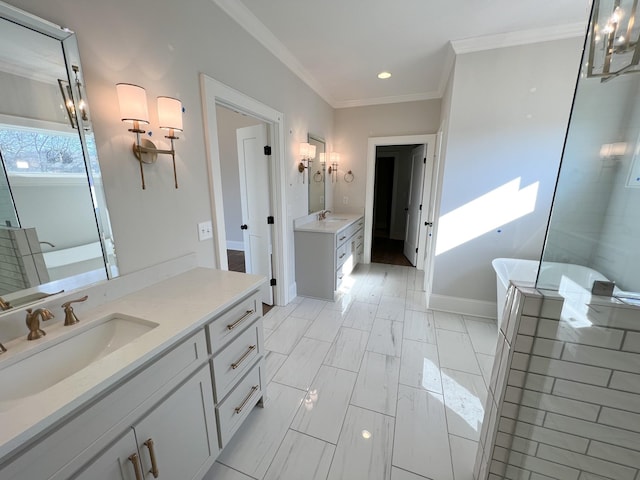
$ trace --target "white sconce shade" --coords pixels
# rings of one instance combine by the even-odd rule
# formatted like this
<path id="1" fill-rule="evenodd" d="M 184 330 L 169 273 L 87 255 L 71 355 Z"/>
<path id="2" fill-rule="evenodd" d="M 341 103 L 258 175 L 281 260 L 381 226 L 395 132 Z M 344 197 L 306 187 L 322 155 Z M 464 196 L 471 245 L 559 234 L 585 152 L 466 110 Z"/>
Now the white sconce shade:
<path id="1" fill-rule="evenodd" d="M 182 114 L 182 105 L 179 99 L 161 96 L 157 98 L 159 128 L 169 130 L 183 131 Z"/>
<path id="2" fill-rule="evenodd" d="M 309 144 L 308 158 L 310 159 L 314 159 L 316 155 L 316 146 L 311 144 Z"/>
<path id="3" fill-rule="evenodd" d="M 337 164 L 339 163 L 340 155 L 339 153 L 335 152 L 331 152 L 330 155 L 330 162 L 333 164 Z"/>
<path id="4" fill-rule="evenodd" d="M 326 158 L 327 154 L 322 152 L 322 153 L 319 154 L 319 159 L 322 165 L 325 165 L 326 163 Z"/>
<path id="5" fill-rule="evenodd" d="M 121 120 L 124 122 L 149 124 L 149 119 L 146 95 L 145 89 L 139 86 L 131 84 L 120 83 L 116 85 L 120 109 Z"/>
<path id="6" fill-rule="evenodd" d="M 308 143 L 300 143 L 299 146 L 299 155 L 304 158 L 308 158 L 311 145 Z"/>

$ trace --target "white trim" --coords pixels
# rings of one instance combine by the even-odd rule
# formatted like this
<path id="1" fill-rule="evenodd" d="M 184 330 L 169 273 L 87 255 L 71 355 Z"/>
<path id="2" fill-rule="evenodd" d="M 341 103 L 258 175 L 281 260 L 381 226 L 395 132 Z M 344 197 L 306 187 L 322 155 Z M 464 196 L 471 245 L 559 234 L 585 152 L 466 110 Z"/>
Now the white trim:
<path id="1" fill-rule="evenodd" d="M 497 307 L 495 302 L 490 302 L 465 298 L 432 294 L 427 297 L 427 305 L 430 310 L 436 310 L 471 316 L 487 318 L 495 320 Z"/>
<path id="2" fill-rule="evenodd" d="M 204 74 L 200 74 L 201 91 L 205 129 L 205 139 L 209 170 L 209 179 L 211 194 L 211 210 L 214 227 L 214 245 L 218 267 L 222 269 L 229 269 L 226 253 L 226 235 L 224 217 L 216 111 L 216 105 L 226 106 L 246 113 L 268 123 L 272 153 L 270 190 L 272 198 L 272 207 L 275 219 L 273 242 L 273 274 L 278 280 L 274 293 L 275 295 L 274 304 L 285 305 L 291 300 L 290 292 L 289 257 L 286 253 L 290 251 L 286 225 L 285 171 L 284 139 L 284 114 Z"/>
<path id="3" fill-rule="evenodd" d="M 383 97 L 373 98 L 368 98 L 356 100 L 335 101 L 332 105 L 335 109 L 342 108 L 347 108 L 365 106 L 411 102 L 437 99 L 441 98 L 442 94 L 440 91 L 432 91 L 430 92 Z"/>
<path id="4" fill-rule="evenodd" d="M 334 107 L 334 101 L 331 96 L 317 80 L 303 66 L 299 61 L 286 47 L 243 3 L 236 0 L 211 0 L 216 4 L 228 15 L 235 21 L 277 58 L 288 68 L 328 103 Z"/>
<path id="5" fill-rule="evenodd" d="M 572 38 L 585 35 L 587 26 L 585 22 L 574 23 L 528 30 L 484 36 L 452 41 L 450 43 L 453 49 L 456 54 L 462 54 L 494 49 L 535 43 Z"/>
<path id="6" fill-rule="evenodd" d="M 227 240 L 226 243 L 227 250 L 231 250 L 242 251 L 244 252 L 245 248 L 244 242 L 240 241 L 235 241 Z"/>
<path id="7" fill-rule="evenodd" d="M 450 41 L 447 45 L 446 52 L 445 62 L 441 71 L 441 76 L 439 85 L 438 90 L 438 98 L 443 98 L 450 77 L 455 66 L 456 54 L 453 48 L 453 46 Z"/>

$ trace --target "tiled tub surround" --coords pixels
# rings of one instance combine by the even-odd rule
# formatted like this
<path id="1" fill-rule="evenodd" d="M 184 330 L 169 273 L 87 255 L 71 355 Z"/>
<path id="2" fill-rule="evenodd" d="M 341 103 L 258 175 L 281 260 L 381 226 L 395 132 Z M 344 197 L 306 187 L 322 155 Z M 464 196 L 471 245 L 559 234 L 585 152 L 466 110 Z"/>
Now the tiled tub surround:
<path id="1" fill-rule="evenodd" d="M 0 478 L 13 478 L 14 465 L 23 463 L 21 459 L 27 456 L 28 464 L 38 459 L 30 453 L 63 430 L 96 406 L 119 391 L 166 359 L 169 363 L 156 372 L 155 377 L 177 369 L 174 352 L 183 351 L 198 358 L 193 364 L 208 386 L 202 393 L 204 397 L 209 392 L 208 404 L 222 411 L 222 397 L 233 387 L 225 375 L 213 374 L 215 400 L 211 396 L 211 376 L 208 364 L 215 370 L 217 356 L 224 357 L 226 351 L 255 327 L 260 344 L 259 355 L 241 366 L 250 364 L 261 368 L 262 328 L 260 309 L 252 305 L 252 316 L 236 329 L 239 333 L 228 340 L 222 339 L 227 329 L 228 318 L 245 317 L 249 314 L 248 305 L 257 302 L 257 290 L 264 281 L 263 277 L 203 268 L 195 268 L 179 273 L 187 265 L 181 261 L 169 268 L 175 275 L 157 282 L 168 273 L 157 268 L 153 270 L 156 282 L 147 278 L 147 287 L 126 294 L 123 290 L 134 290 L 126 277 L 92 287 L 87 290 L 94 295 L 93 302 L 76 306 L 75 311 L 81 323 L 65 328 L 60 320 L 64 317 L 56 304 L 46 304 L 56 315 L 56 323 L 48 322 L 42 325 L 48 336 L 33 342 L 18 339 L 5 343 L 9 351 L 0 357 L 0 368 L 35 349 L 43 342 L 52 342 L 76 328 L 85 328 L 109 315 L 125 315 L 156 323 L 156 327 L 127 344 L 47 389 L 6 405 L 0 404 Z M 76 432 L 76 436 L 85 436 L 87 448 L 93 441 L 93 432 Z M 228 423 L 228 429 L 221 434 L 224 445 L 236 427 Z M 221 420 L 211 418 L 213 429 L 211 435 L 216 436 L 215 427 Z M 57 445 L 79 442 L 70 437 Z M 189 347 L 189 342 L 197 337 L 197 348 Z M 217 442 L 209 442 L 214 452 L 218 451 Z M 141 398 L 153 398 L 152 389 Z M 261 393 L 251 398 L 252 404 L 260 397 Z M 144 279 L 138 274 L 132 274 L 139 281 Z M 219 318 L 225 323 L 221 325 L 214 320 Z M 113 300 L 104 303 L 105 297 Z M 71 294 L 82 295 L 84 291 Z"/>
<path id="2" fill-rule="evenodd" d="M 556 293 L 512 286 L 508 293 L 504 322 L 501 326 L 474 472 L 475 480 L 497 479 L 530 480 L 554 479 L 563 480 L 591 480 L 598 479 L 637 480 L 640 476 L 640 308 L 608 302 L 604 297 L 563 298 Z"/>

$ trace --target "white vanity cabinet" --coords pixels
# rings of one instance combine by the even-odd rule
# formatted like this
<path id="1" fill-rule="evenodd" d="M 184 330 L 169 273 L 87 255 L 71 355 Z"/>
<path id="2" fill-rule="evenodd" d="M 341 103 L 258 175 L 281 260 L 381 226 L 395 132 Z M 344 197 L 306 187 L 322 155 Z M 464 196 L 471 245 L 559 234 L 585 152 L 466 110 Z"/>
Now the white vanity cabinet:
<path id="1" fill-rule="evenodd" d="M 254 406 L 264 397 L 264 344 L 262 318 L 262 305 L 260 293 L 256 293 L 241 302 L 206 326 L 211 356 L 211 367 L 213 376 L 217 418 L 218 422 L 220 447 L 224 447 Z"/>
<path id="2" fill-rule="evenodd" d="M 104 392 L 80 404 L 42 437 L 28 444 L 0 465 L 0 480 L 62 480 L 73 479 L 94 480 L 201 479 L 210 468 L 221 450 L 264 394 L 264 370 L 262 308 L 259 291 L 253 290 L 207 322 L 201 322 L 195 332 L 159 353 L 156 357 Z"/>
<path id="3" fill-rule="evenodd" d="M 218 451 L 213 400 L 210 375 L 207 367 L 203 366 L 192 376 L 138 422 L 118 441 L 101 454 L 74 478 L 78 480 L 140 480 L 151 477 L 170 480 L 179 479 L 189 480 L 203 477 L 211 464 L 210 459 L 215 457 Z"/>
<path id="4" fill-rule="evenodd" d="M 360 216 L 353 216 L 343 222 L 337 221 L 319 221 L 301 225 L 294 230 L 295 242 L 296 276 L 297 293 L 302 296 L 317 298 L 334 301 L 336 291 L 340 286 L 345 276 L 349 274 L 362 259 L 364 239 L 364 219 Z"/>

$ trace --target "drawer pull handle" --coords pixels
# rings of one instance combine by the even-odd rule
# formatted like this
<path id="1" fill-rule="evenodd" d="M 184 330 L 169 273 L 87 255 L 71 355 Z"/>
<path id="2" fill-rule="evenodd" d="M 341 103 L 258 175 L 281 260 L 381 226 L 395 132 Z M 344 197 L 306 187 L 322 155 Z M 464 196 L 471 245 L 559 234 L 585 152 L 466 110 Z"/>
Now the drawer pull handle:
<path id="1" fill-rule="evenodd" d="M 256 385 L 251 388 L 251 390 L 248 394 L 244 399 L 240 406 L 239 406 L 234 409 L 236 414 L 239 414 L 244 408 L 256 391 L 258 391 L 259 387 L 260 386 Z"/>
<path id="2" fill-rule="evenodd" d="M 236 362 L 231 364 L 232 369 L 234 369 L 238 368 L 243 361 L 247 358 L 256 347 L 256 345 L 250 345 L 248 349 Z"/>
<path id="3" fill-rule="evenodd" d="M 143 443 L 148 449 L 152 467 L 150 471 L 154 478 L 158 478 L 159 472 L 156 459 L 154 447 L 154 441 L 150 438 Z"/>
<path id="4" fill-rule="evenodd" d="M 341 254 L 339 258 L 342 259 L 345 255 L 343 252 L 342 256 Z"/>
<path id="5" fill-rule="evenodd" d="M 144 480 L 143 477 L 141 470 L 139 458 L 137 453 L 135 453 L 128 457 L 129 461 L 133 464 L 136 480 Z"/>
<path id="6" fill-rule="evenodd" d="M 343 236 L 339 238 L 339 241 L 341 241 L 345 239 L 346 237 L 347 236 Z"/>
<path id="7" fill-rule="evenodd" d="M 247 310 L 244 315 L 237 320 L 231 324 L 227 325 L 227 330 L 232 330 L 247 318 L 251 316 L 255 311 L 256 310 L 250 309 L 252 310 Z"/>

